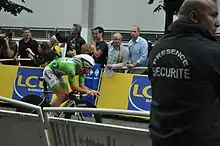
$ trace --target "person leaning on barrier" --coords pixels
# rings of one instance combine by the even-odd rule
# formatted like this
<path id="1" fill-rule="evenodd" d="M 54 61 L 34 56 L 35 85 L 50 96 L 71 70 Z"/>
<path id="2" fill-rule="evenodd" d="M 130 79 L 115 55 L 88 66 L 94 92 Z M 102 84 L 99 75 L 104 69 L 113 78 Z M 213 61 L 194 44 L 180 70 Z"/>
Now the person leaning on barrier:
<path id="1" fill-rule="evenodd" d="M 17 55 L 20 55 L 20 58 L 28 58 L 28 53 L 26 52 L 27 48 L 30 48 L 35 55 L 38 55 L 39 54 L 38 49 L 38 42 L 36 40 L 32 39 L 31 32 L 29 28 L 23 28 L 22 30 L 22 34 L 23 38 L 19 41 L 19 54 Z M 28 61 L 24 60 L 26 61 L 20 61 L 20 65 L 23 66 L 38 66 L 32 62 L 34 61 Z"/>
<path id="2" fill-rule="evenodd" d="M 124 70 L 120 70 L 120 68 L 125 67 L 127 65 L 129 58 L 129 53 L 128 48 L 127 48 L 121 43 L 122 39 L 122 35 L 120 33 L 117 33 L 113 34 L 112 38 L 113 40 L 109 45 L 108 58 L 106 67 L 109 69 L 113 69 L 118 72 L 124 72 Z M 118 70 L 115 70 L 116 69 Z"/>
<path id="3" fill-rule="evenodd" d="M 217 1 L 213 0 L 185 0 L 180 9 L 178 20 L 173 23 L 168 29 L 167 34 L 156 43 L 150 54 L 148 65 L 149 69 L 148 73 L 152 86 L 151 120 L 149 126 L 153 146 L 220 146 L 220 109 L 219 105 L 220 89 L 220 47 L 214 36 L 215 33 L 220 24 L 218 17 L 218 8 Z"/>
<path id="4" fill-rule="evenodd" d="M 133 25 L 130 30 L 131 35 L 132 39 L 129 41 L 128 46 L 129 51 L 130 63 L 127 65 L 129 69 L 130 67 L 131 69 L 129 72 L 133 74 L 145 74 L 145 70 L 141 69 L 137 70 L 131 70 L 133 69 L 131 68 L 138 67 L 145 67 L 147 66 L 148 50 L 148 43 L 144 38 L 140 37 L 140 30 L 139 26 L 135 25 Z"/>
<path id="5" fill-rule="evenodd" d="M 39 55 L 35 55 L 29 47 L 26 51 L 28 52 L 28 55 L 33 61 L 36 65 L 37 66 L 44 67 L 49 64 L 49 63 L 55 59 L 60 57 L 59 53 L 58 55 L 57 52 L 51 49 L 48 43 L 49 42 L 42 42 L 44 43 L 39 44 L 38 49 Z"/>
<path id="6" fill-rule="evenodd" d="M 62 50 L 60 44 L 59 46 L 59 41 L 57 39 L 55 35 L 54 35 L 50 38 L 49 43 L 49 44 L 52 50 L 57 53 L 58 56 L 59 54 L 59 57 L 62 57 Z"/>

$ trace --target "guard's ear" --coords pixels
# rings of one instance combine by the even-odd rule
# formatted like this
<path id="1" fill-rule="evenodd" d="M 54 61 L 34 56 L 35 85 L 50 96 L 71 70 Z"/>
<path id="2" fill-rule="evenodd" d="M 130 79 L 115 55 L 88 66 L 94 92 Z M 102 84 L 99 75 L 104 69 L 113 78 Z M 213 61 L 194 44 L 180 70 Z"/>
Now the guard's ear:
<path id="1" fill-rule="evenodd" d="M 190 20 L 195 23 L 199 23 L 199 15 L 197 11 L 192 10 L 189 14 Z"/>

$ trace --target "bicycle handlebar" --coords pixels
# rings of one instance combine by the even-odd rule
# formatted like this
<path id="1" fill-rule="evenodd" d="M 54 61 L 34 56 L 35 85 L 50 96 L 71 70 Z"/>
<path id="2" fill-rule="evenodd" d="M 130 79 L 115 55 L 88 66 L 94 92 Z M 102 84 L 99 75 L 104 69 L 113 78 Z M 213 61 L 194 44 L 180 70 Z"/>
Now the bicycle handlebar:
<path id="1" fill-rule="evenodd" d="M 86 93 L 82 93 L 74 91 L 71 91 L 68 95 L 69 97 L 73 95 L 77 97 L 85 96 L 89 95 Z"/>

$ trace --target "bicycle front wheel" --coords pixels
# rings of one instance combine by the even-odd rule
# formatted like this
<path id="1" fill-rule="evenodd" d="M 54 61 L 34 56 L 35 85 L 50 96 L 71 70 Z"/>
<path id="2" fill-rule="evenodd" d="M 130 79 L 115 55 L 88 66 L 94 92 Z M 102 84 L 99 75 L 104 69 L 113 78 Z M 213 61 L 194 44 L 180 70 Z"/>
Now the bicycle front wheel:
<path id="1" fill-rule="evenodd" d="M 45 98 L 43 97 L 37 96 L 39 95 L 30 94 L 25 96 L 20 100 L 20 101 L 28 103 L 42 107 L 50 107 L 50 104 L 46 102 Z M 28 113 L 37 114 L 37 111 L 32 109 L 26 108 L 21 106 L 17 106 L 16 109 L 17 112 L 21 112 Z"/>
<path id="2" fill-rule="evenodd" d="M 76 107 L 89 108 L 96 108 L 96 106 L 88 101 L 82 100 L 78 100 L 76 103 Z M 92 114 L 94 115 L 95 122 L 98 123 L 102 123 L 102 119 L 101 114 L 97 113 Z"/>

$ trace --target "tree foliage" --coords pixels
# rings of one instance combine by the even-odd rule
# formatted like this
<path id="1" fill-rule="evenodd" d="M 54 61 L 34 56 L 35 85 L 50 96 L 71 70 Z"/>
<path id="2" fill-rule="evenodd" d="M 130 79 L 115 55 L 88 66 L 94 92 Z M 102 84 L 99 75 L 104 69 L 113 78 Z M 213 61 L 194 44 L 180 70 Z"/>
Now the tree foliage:
<path id="1" fill-rule="evenodd" d="M 184 0 L 160 0 L 159 3 L 159 5 L 155 8 L 153 12 L 157 12 L 161 10 L 167 11 L 165 10 L 170 9 L 172 10 L 174 15 L 178 15 L 178 13 L 179 9 L 182 4 Z M 150 4 L 154 4 L 152 3 L 156 0 L 149 0 L 148 4 L 149 3 Z"/>
<path id="2" fill-rule="evenodd" d="M 12 14 L 12 15 L 16 16 L 22 12 L 23 11 L 30 12 L 28 13 L 32 13 L 34 12 L 30 9 L 22 5 L 16 3 L 10 0 L 0 0 L 0 11 L 4 11 Z M 22 3 L 25 3 L 25 0 L 21 0 Z"/>
<path id="3" fill-rule="evenodd" d="M 184 1 L 185 0 L 160 0 L 159 3 L 159 5 L 155 8 L 153 12 L 157 12 L 163 10 L 164 10 L 166 14 L 165 25 L 165 32 L 169 26 L 173 21 L 173 17 L 174 15 L 178 15 L 178 13 L 179 9 Z M 155 0 L 149 0 L 148 4 L 153 4 Z"/>

